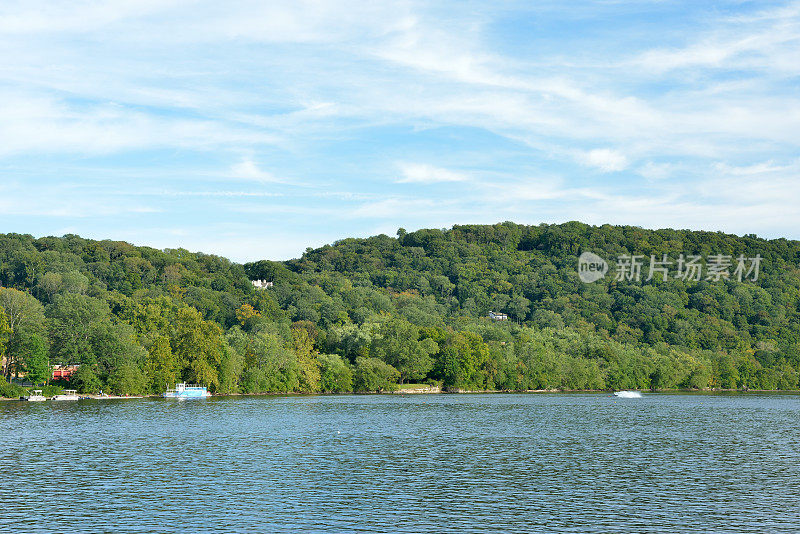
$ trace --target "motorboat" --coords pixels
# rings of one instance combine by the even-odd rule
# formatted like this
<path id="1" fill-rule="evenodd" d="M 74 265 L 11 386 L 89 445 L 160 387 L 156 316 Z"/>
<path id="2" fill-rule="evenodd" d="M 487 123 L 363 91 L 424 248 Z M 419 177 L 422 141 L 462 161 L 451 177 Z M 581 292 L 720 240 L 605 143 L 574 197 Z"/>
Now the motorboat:
<path id="1" fill-rule="evenodd" d="M 60 394 L 56 395 L 51 398 L 51 400 L 56 401 L 75 401 L 80 400 L 76 390 L 65 390 Z"/>
<path id="2" fill-rule="evenodd" d="M 47 400 L 42 394 L 42 390 L 33 390 L 33 393 L 26 396 L 20 396 L 20 400 L 32 402 L 39 402 Z"/>
<path id="3" fill-rule="evenodd" d="M 167 389 L 163 396 L 167 398 L 189 399 L 190 398 L 205 398 L 210 396 L 210 394 L 205 386 L 193 385 L 188 385 L 185 383 L 177 383 L 174 389 Z"/>

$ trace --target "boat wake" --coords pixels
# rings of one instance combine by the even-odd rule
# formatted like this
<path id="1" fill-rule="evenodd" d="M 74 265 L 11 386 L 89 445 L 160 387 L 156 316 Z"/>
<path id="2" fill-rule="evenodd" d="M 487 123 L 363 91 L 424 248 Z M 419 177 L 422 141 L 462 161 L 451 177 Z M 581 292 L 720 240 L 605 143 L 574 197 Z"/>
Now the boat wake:
<path id="1" fill-rule="evenodd" d="M 621 398 L 641 398 L 642 396 L 640 392 L 636 391 L 618 391 L 613 393 L 615 396 Z"/>

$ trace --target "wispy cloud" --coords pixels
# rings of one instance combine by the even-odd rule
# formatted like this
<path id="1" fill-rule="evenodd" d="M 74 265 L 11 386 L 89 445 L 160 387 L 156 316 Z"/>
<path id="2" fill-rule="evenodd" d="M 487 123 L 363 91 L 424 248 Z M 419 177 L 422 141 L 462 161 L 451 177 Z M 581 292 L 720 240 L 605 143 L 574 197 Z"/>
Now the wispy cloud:
<path id="1" fill-rule="evenodd" d="M 670 177 L 675 170 L 675 165 L 668 163 L 656 163 L 651 161 L 647 161 L 636 170 L 638 174 L 650 180 L 662 180 Z"/>
<path id="2" fill-rule="evenodd" d="M 587 152 L 580 154 L 578 158 L 580 162 L 587 166 L 598 168 L 601 172 L 609 172 L 622 171 L 628 167 L 628 161 L 625 155 L 616 150 L 608 149 L 594 149 Z"/>
<path id="3" fill-rule="evenodd" d="M 721 18 L 720 23 L 697 36 L 685 45 L 667 48 L 659 47 L 644 51 L 634 60 L 634 64 L 648 70 L 662 73 L 677 69 L 755 69 L 763 73 L 796 75 L 800 70 L 800 66 L 795 59 L 800 51 L 800 2 L 791 2 L 786 5 L 764 9 L 753 13 L 734 15 Z"/>
<path id="4" fill-rule="evenodd" d="M 387 199 L 378 201 L 366 202 L 350 212 L 350 217 L 359 218 L 395 218 L 401 215 L 405 217 L 426 212 L 438 207 L 434 201 L 426 199 L 394 198 Z"/>
<path id="5" fill-rule="evenodd" d="M 241 260 L 298 253 L 319 240 L 367 233 L 373 229 L 515 219 L 525 223 L 566 219 L 763 232 L 799 238 L 800 215 L 790 202 L 797 194 L 800 112 L 796 81 L 800 71 L 800 2 L 656 2 L 629 4 L 615 2 L 531 3 L 376 2 L 358 6 L 347 0 L 302 1 L 112 0 L 104 3 L 33 0 L 0 4 L 0 118 L 0 223 L 6 229 L 44 234 L 67 228 L 90 235 L 107 232 L 158 245 L 212 246 Z M 266 220 L 287 239 L 236 237 L 236 232 L 262 232 Z M 180 236 L 145 228 L 187 228 Z"/>
<path id="6" fill-rule="evenodd" d="M 396 181 L 402 183 L 425 183 L 448 182 L 459 182 L 467 179 L 467 175 L 462 173 L 456 172 L 443 168 L 427 164 L 413 163 L 398 163 L 402 177 Z"/>
<path id="7" fill-rule="evenodd" d="M 235 179 L 268 183 L 281 183 L 285 181 L 275 177 L 273 174 L 260 168 L 252 159 L 245 159 L 231 166 L 230 175 Z"/>

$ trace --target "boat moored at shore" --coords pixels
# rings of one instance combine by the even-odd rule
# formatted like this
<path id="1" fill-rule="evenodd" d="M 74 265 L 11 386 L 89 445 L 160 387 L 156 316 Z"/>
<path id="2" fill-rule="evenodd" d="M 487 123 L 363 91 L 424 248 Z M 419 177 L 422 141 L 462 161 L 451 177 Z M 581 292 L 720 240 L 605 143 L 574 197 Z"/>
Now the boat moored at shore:
<path id="1" fill-rule="evenodd" d="M 51 400 L 56 401 L 75 401 L 80 400 L 76 390 L 64 390 L 62 394 L 57 395 L 53 396 Z"/>
<path id="2" fill-rule="evenodd" d="M 47 400 L 42 394 L 42 390 L 33 390 L 33 393 L 25 396 L 20 396 L 20 400 L 24 401 L 33 402 L 41 402 Z"/>
<path id="3" fill-rule="evenodd" d="M 205 398 L 210 396 L 210 394 L 205 386 L 193 385 L 188 385 L 185 383 L 177 383 L 174 389 L 167 389 L 163 396 L 167 398 L 189 399 L 190 398 Z"/>

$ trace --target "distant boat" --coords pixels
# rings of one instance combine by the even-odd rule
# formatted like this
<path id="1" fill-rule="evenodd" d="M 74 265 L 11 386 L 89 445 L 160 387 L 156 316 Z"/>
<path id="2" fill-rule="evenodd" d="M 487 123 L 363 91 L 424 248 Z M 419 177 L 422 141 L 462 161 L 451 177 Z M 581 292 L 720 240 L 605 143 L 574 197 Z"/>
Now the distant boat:
<path id="1" fill-rule="evenodd" d="M 50 400 L 57 401 L 74 401 L 81 400 L 77 394 L 76 390 L 64 390 L 62 394 L 56 395 Z"/>
<path id="2" fill-rule="evenodd" d="M 163 396 L 166 398 L 176 398 L 180 399 L 197 398 L 205 398 L 210 396 L 206 387 L 195 385 L 186 385 L 186 383 L 177 383 L 174 389 L 167 389 Z"/>
<path id="3" fill-rule="evenodd" d="M 42 394 L 42 390 L 33 390 L 33 393 L 26 396 L 20 396 L 20 400 L 32 402 L 39 402 L 47 400 Z"/>
<path id="4" fill-rule="evenodd" d="M 624 390 L 626 391 L 620 391 L 614 392 L 614 396 L 621 398 L 641 398 L 642 396 L 640 392 L 636 391 Z"/>

